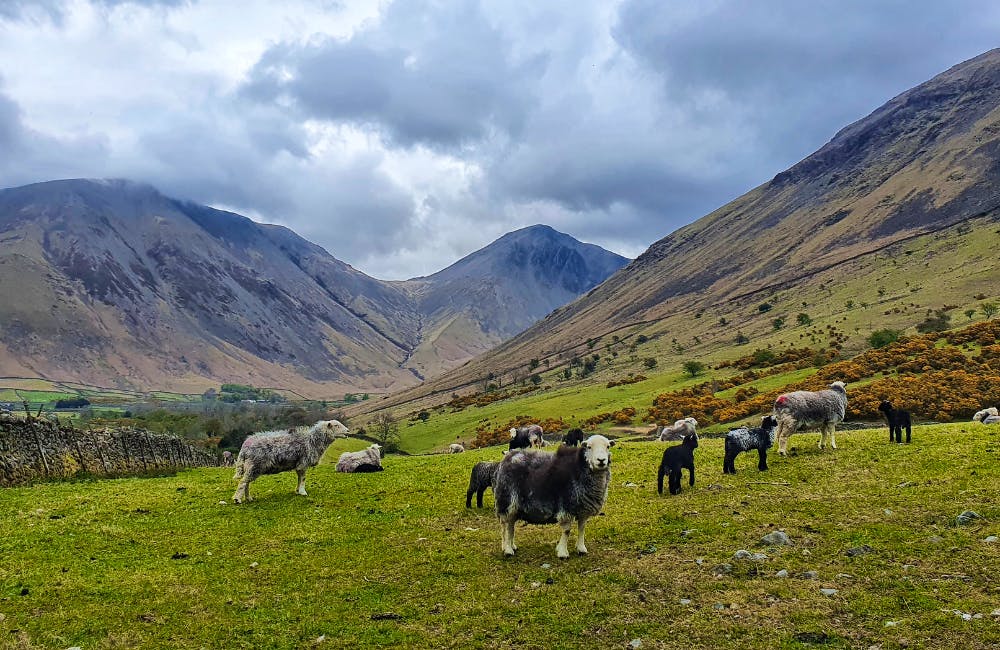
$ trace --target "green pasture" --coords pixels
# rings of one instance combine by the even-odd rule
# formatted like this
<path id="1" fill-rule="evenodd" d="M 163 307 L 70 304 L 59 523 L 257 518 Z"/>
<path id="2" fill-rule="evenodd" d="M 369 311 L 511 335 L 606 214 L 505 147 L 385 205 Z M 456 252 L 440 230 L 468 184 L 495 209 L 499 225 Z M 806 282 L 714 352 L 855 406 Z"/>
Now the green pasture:
<path id="1" fill-rule="evenodd" d="M 387 457 L 382 474 L 337 475 L 331 464 L 342 449 L 366 446 L 359 439 L 336 443 L 321 466 L 308 473 L 308 498 L 294 495 L 295 474 L 263 477 L 253 485 L 254 503 L 234 507 L 230 468 L 191 469 L 170 477 L 47 483 L 0 491 L 0 646 L 20 648 L 348 648 L 392 646 L 419 648 L 625 648 L 636 638 L 643 648 L 903 648 L 989 648 L 1000 644 L 1000 552 L 987 536 L 1000 534 L 1000 426 L 954 424 L 916 427 L 913 445 L 890 445 L 885 429 L 841 432 L 838 451 L 818 451 L 815 432 L 794 435 L 790 458 L 771 457 L 769 472 L 757 472 L 755 457 L 740 456 L 735 477 L 721 474 L 722 440 L 706 438 L 696 452 L 697 482 L 676 496 L 656 495 L 656 468 L 665 443 L 623 442 L 614 448 L 613 474 L 605 513 L 588 525 L 589 556 L 556 559 L 557 526 L 518 526 L 516 558 L 501 557 L 497 522 L 491 511 L 464 508 L 469 469 L 477 460 L 501 458 L 497 447 L 458 455 Z M 795 545 L 775 548 L 758 544 L 762 535 L 783 529 Z M 767 555 L 759 560 L 732 560 L 740 548 Z M 966 509 L 981 516 L 960 527 L 955 517 Z"/>

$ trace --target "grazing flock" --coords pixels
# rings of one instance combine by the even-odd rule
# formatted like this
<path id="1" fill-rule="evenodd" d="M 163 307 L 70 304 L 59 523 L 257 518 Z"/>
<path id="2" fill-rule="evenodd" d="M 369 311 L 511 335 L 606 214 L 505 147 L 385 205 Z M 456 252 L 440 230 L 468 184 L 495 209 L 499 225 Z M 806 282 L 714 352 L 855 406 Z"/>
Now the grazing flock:
<path id="1" fill-rule="evenodd" d="M 500 461 L 479 461 L 473 466 L 466 495 L 466 507 L 471 509 L 473 494 L 480 509 L 487 487 L 494 492 L 495 510 L 501 529 L 501 547 L 505 557 L 516 554 L 515 527 L 517 520 L 532 524 L 558 524 L 562 530 L 555 552 L 560 559 L 569 557 L 568 543 L 574 523 L 577 528 L 576 552 L 586 554 L 585 527 L 588 520 L 602 512 L 610 485 L 611 449 L 616 442 L 596 433 L 586 438 L 580 428 L 571 429 L 555 452 L 540 451 L 546 445 L 543 428 L 536 424 L 511 429 L 509 447 Z M 725 433 L 723 473 L 736 474 L 735 461 L 740 453 L 758 450 L 758 471 L 767 471 L 767 452 L 777 441 L 779 454 L 786 457 L 789 436 L 802 429 L 820 429 L 819 449 L 835 448 L 835 426 L 844 420 L 847 403 L 846 384 L 837 380 L 821 391 L 795 391 L 780 395 L 774 402 L 772 413 L 761 418 L 760 426 L 742 426 Z M 233 462 L 238 486 L 233 498 L 234 503 L 250 502 L 249 486 L 258 476 L 295 470 L 298 477 L 296 493 L 304 496 L 306 469 L 315 466 L 334 439 L 347 436 L 350 430 L 337 420 L 328 420 L 306 427 L 257 433 L 247 438 Z M 657 490 L 662 496 L 665 477 L 670 494 L 680 493 L 684 468 L 689 472 L 689 487 L 695 484 L 694 454 L 698 446 L 697 420 L 688 416 L 656 431 L 653 438 L 662 441 L 681 439 L 681 443 L 664 449 L 658 471 Z M 380 444 L 374 444 L 362 451 L 341 453 L 335 468 L 340 473 L 383 472 Z M 890 442 L 902 443 L 902 429 L 906 429 L 905 443 L 911 443 L 912 415 L 884 400 L 879 407 L 888 422 Z M 1000 424 L 996 406 L 977 411 L 972 420 L 986 424 Z M 463 444 L 449 444 L 449 453 L 465 452 Z"/>

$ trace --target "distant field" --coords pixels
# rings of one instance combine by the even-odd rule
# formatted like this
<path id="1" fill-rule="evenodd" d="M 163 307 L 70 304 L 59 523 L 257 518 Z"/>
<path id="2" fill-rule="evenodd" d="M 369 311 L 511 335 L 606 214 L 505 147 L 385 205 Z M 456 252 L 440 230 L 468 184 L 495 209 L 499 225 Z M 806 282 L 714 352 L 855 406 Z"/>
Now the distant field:
<path id="1" fill-rule="evenodd" d="M 0 634 L 7 647 L 100 648 L 196 647 L 425 647 L 626 648 L 631 639 L 641 639 L 643 648 L 859 648 L 988 648 L 1000 643 L 996 576 L 1000 574 L 999 545 L 982 540 L 1000 533 L 1000 427 L 963 424 L 917 427 L 912 446 L 889 445 L 885 429 L 840 433 L 840 450 L 818 452 L 814 433 L 793 436 L 794 457 L 772 459 L 770 472 L 757 473 L 754 457 L 738 457 L 735 477 L 721 474 L 722 441 L 705 439 L 697 451 L 697 483 L 676 496 L 655 495 L 655 473 L 663 443 L 626 443 L 616 446 L 607 512 L 588 526 L 589 557 L 555 558 L 556 526 L 518 527 L 518 556 L 503 560 L 493 511 L 464 509 L 468 471 L 477 459 L 500 457 L 497 448 L 458 455 L 387 458 L 380 474 L 342 475 L 326 464 L 310 472 L 307 498 L 293 495 L 294 474 L 265 477 L 254 483 L 255 503 L 228 505 L 234 486 L 229 468 L 186 471 L 174 477 L 43 484 L 0 491 Z M 764 533 L 784 529 L 795 546 L 771 549 L 756 544 Z M 968 526 L 955 526 L 955 516 L 968 508 L 983 516 Z M 760 562 L 731 560 L 739 548 L 768 555 Z M 367 444 L 353 439 L 327 452 L 327 464 L 343 449 Z M 733 573 L 714 578 L 714 566 L 732 563 Z"/>

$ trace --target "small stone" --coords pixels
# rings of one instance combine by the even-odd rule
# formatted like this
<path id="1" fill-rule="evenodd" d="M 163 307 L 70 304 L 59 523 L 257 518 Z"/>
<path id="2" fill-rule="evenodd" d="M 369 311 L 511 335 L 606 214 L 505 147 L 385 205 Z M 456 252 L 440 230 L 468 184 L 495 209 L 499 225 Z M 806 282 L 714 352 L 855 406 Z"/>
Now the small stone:
<path id="1" fill-rule="evenodd" d="M 753 558 L 753 555 L 749 551 L 741 549 L 735 552 L 733 556 L 733 560 L 749 560 Z"/>
<path id="2" fill-rule="evenodd" d="M 760 541 L 761 545 L 776 546 L 794 545 L 792 541 L 786 533 L 782 531 L 774 531 L 762 537 Z"/>
<path id="3" fill-rule="evenodd" d="M 770 558 L 764 553 L 757 553 L 753 553 L 751 559 L 754 561 L 764 561 Z"/>
<path id="4" fill-rule="evenodd" d="M 6 617 L 4 614 L 0 613 L 0 623 L 4 622 L 6 618 Z"/>
<path id="5" fill-rule="evenodd" d="M 325 642 L 326 638 L 326 635 L 319 635 L 313 642 L 314 645 L 319 645 Z"/>
<path id="6" fill-rule="evenodd" d="M 865 544 L 861 546 L 849 549 L 844 553 L 849 557 L 855 557 L 868 554 L 874 552 L 874 550 L 870 545 Z"/>
<path id="7" fill-rule="evenodd" d="M 997 608 L 992 611 L 990 615 L 994 617 L 1000 617 L 1000 608 Z"/>
<path id="8" fill-rule="evenodd" d="M 256 562 L 254 562 L 250 564 L 250 568 L 257 568 L 259 565 L 259 563 L 255 561 Z"/>
<path id="9" fill-rule="evenodd" d="M 651 544 L 645 548 L 640 551 L 640 554 L 647 555 L 655 553 L 657 549 L 657 546 Z"/>
<path id="10" fill-rule="evenodd" d="M 83 649 L 79 646 L 73 646 L 66 649 L 67 650 L 81 650 Z"/>
<path id="11" fill-rule="evenodd" d="M 551 564 L 547 563 L 543 563 L 541 566 L 542 569 L 549 569 L 551 568 Z"/>
<path id="12" fill-rule="evenodd" d="M 884 623 L 884 627 L 895 627 L 899 625 L 900 621 L 895 621 L 889 620 Z"/>
<path id="13" fill-rule="evenodd" d="M 220 500 L 218 503 L 218 505 L 227 505 L 227 502 L 223 500 Z"/>
<path id="14" fill-rule="evenodd" d="M 700 566 L 704 564 L 704 559 L 703 557 L 699 557 L 695 559 L 696 565 Z"/>
<path id="15" fill-rule="evenodd" d="M 988 543 L 996 543 L 1000 538 L 997 537 L 999 536 L 994 535 L 990 535 L 983 539 L 983 542 Z"/>
<path id="16" fill-rule="evenodd" d="M 903 563 L 902 568 L 904 571 L 908 571 L 912 569 L 916 569 L 917 567 L 916 565 L 910 564 L 904 564 Z"/>
<path id="17" fill-rule="evenodd" d="M 465 531 L 472 532 L 478 531 L 480 529 L 476 527 L 465 527 Z"/>
<path id="18" fill-rule="evenodd" d="M 836 595 L 839 591 L 837 589 L 829 588 L 821 588 L 820 591 L 823 595 L 830 596 Z"/>
<path id="19" fill-rule="evenodd" d="M 549 585 L 550 585 L 554 584 L 554 580 L 551 576 L 547 578 L 546 577 L 545 583 Z"/>
<path id="20" fill-rule="evenodd" d="M 683 598 L 679 600 L 679 602 L 682 606 L 686 606 L 691 604 L 693 600 L 685 598 Z"/>
<path id="21" fill-rule="evenodd" d="M 635 488 L 639 486 L 636 483 L 632 482 L 628 482 L 623 484 L 623 487 L 628 488 Z"/>
<path id="22" fill-rule="evenodd" d="M 818 579 L 819 575 L 817 571 L 813 570 L 809 570 L 802 573 L 802 577 L 806 579 Z"/>
<path id="23" fill-rule="evenodd" d="M 983 618 L 983 615 L 980 613 L 975 613 L 977 614 L 973 614 L 972 617 L 974 620 L 978 620 Z"/>
<path id="24" fill-rule="evenodd" d="M 811 554 L 811 552 L 807 549 L 802 549 L 802 550 L 801 554 L 804 556 L 810 556 Z"/>
<path id="25" fill-rule="evenodd" d="M 887 516 L 891 516 L 893 513 L 894 512 L 890 509 L 887 508 L 883 509 L 883 513 Z"/>
<path id="26" fill-rule="evenodd" d="M 789 576 L 789 572 L 785 569 L 783 569 L 776 572 L 775 577 L 780 578 L 786 578 Z"/>
<path id="27" fill-rule="evenodd" d="M 690 529 L 686 529 L 681 531 L 681 535 L 684 537 L 687 537 L 691 535 L 694 531 Z"/>
<path id="28" fill-rule="evenodd" d="M 713 607 L 715 610 L 719 611 L 724 610 L 726 606 L 725 605 L 720 603 L 716 603 Z"/>
<path id="29" fill-rule="evenodd" d="M 844 573 L 838 573 L 837 575 L 836 573 L 836 578 L 841 579 L 854 579 L 855 576 L 851 575 L 853 574 Z"/>
<path id="30" fill-rule="evenodd" d="M 629 642 L 629 646 L 634 649 L 638 649 L 642 646 L 642 642 L 640 639 L 636 638 L 637 639 L 633 639 Z"/>
<path id="31" fill-rule="evenodd" d="M 214 554 L 210 551 L 206 552 L 207 556 L 211 556 Z"/>
<path id="32" fill-rule="evenodd" d="M 533 588 L 537 588 L 541 586 L 541 583 L 539 582 L 531 582 L 531 587 Z"/>
<path id="33" fill-rule="evenodd" d="M 970 524 L 973 520 L 978 519 L 982 519 L 980 515 L 974 511 L 968 510 L 964 511 L 956 517 L 956 525 L 966 525 Z"/>
<path id="34" fill-rule="evenodd" d="M 933 535 L 928 538 L 928 542 L 935 544 L 938 544 L 943 543 L 944 539 L 941 537 L 937 535 Z"/>
<path id="35" fill-rule="evenodd" d="M 715 566 L 712 570 L 714 575 L 726 575 L 731 574 L 733 570 L 733 566 L 728 563 L 722 563 Z"/>

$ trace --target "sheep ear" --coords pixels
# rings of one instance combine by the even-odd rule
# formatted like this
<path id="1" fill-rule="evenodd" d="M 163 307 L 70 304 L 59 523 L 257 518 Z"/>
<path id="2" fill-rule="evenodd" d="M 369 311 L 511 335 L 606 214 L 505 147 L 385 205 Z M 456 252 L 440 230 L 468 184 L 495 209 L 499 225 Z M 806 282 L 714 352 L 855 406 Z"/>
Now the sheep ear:
<path id="1" fill-rule="evenodd" d="M 611 447 L 615 446 L 615 442 L 614 440 L 610 440 L 609 443 L 609 447 Z"/>
<path id="2" fill-rule="evenodd" d="M 581 442 L 581 448 L 588 449 L 589 449 L 590 446 L 589 443 L 590 442 L 585 441 Z"/>

